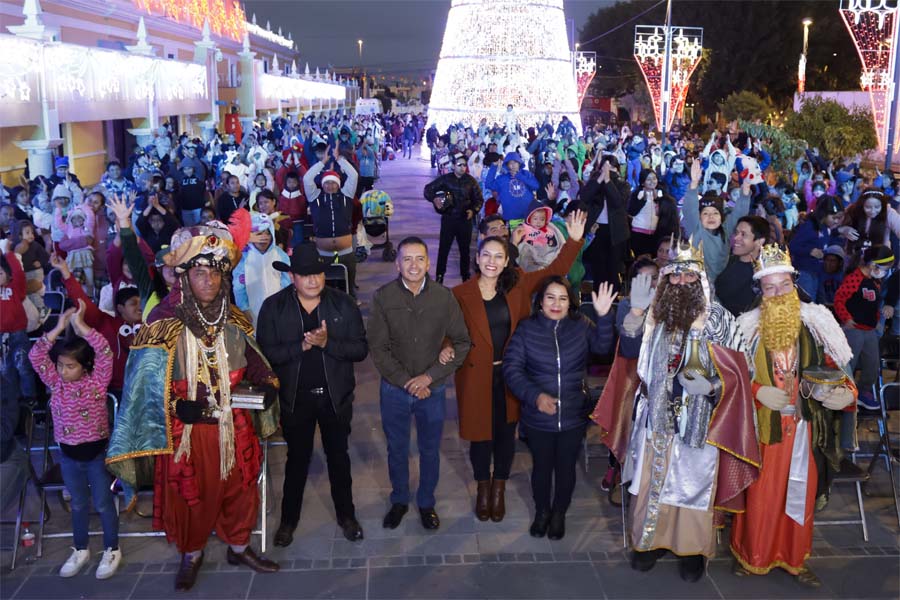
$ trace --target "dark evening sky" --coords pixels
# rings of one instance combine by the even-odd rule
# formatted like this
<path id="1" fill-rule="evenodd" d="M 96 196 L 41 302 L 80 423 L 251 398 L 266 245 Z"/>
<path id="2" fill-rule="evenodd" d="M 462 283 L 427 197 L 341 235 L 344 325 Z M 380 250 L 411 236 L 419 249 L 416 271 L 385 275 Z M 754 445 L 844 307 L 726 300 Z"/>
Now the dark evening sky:
<path id="1" fill-rule="evenodd" d="M 285 36 L 289 30 L 298 44 L 301 56 L 299 68 L 307 61 L 313 71 L 318 66 L 355 67 L 361 65 L 368 68 L 381 67 L 392 71 L 429 70 L 434 69 L 439 54 L 450 0 L 243 0 L 248 20 L 255 12 L 258 24 L 264 27 L 267 20 L 271 22 L 272 30 L 282 27 Z M 612 0 L 565 0 L 566 17 L 575 21 L 576 33 L 592 12 L 609 4 Z M 357 39 L 363 39 L 363 54 L 360 62 Z"/>

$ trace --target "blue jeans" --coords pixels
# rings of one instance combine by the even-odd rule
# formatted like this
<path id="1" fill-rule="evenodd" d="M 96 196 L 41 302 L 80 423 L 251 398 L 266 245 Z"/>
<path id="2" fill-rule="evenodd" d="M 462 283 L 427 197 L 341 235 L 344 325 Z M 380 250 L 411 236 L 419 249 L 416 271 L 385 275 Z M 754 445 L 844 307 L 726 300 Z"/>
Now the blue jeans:
<path id="1" fill-rule="evenodd" d="M 410 500 L 409 478 L 410 418 L 415 417 L 416 426 L 420 476 L 416 499 L 419 508 L 433 508 L 435 504 L 434 492 L 439 478 L 440 457 L 439 453 L 445 415 L 445 384 L 433 388 L 430 397 L 420 401 L 414 396 L 382 379 L 380 391 L 380 402 L 382 423 L 388 447 L 388 465 L 392 491 L 390 498 L 391 504 L 408 504 Z"/>
<path id="2" fill-rule="evenodd" d="M 105 466 L 105 451 L 90 461 L 76 461 L 64 455 L 60 455 L 60 464 L 64 483 L 71 495 L 71 508 L 74 545 L 76 549 L 87 549 L 89 536 L 90 504 L 91 496 L 93 499 L 94 507 L 100 515 L 103 531 L 104 548 L 118 548 L 118 515 L 110 488 L 112 479 Z"/>
<path id="3" fill-rule="evenodd" d="M 300 220 L 293 223 L 292 228 L 292 232 L 291 247 L 294 248 L 299 245 L 303 243 L 303 235 L 304 221 Z"/>
<path id="4" fill-rule="evenodd" d="M 0 383 L 2 383 L 3 393 L 13 393 L 15 398 L 34 398 L 36 394 L 35 387 L 35 375 L 28 355 L 31 345 L 26 332 L 22 331 L 3 335 L 2 346 L 2 362 L 0 362 Z"/>
<path id="5" fill-rule="evenodd" d="M 199 224 L 201 219 L 202 209 L 195 209 L 191 210 L 181 210 L 182 223 L 186 227 L 194 226 Z"/>

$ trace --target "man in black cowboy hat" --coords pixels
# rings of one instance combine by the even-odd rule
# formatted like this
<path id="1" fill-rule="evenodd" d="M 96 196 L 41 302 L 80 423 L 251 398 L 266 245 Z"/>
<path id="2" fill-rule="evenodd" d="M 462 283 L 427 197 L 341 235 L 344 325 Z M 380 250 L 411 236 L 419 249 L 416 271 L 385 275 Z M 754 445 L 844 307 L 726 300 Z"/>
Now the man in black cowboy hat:
<path id="1" fill-rule="evenodd" d="M 288 447 L 280 524 L 274 539 L 275 546 L 289 546 L 299 520 L 316 427 L 318 423 L 327 461 L 331 492 L 337 519 L 347 540 L 363 540 L 363 531 L 355 516 L 348 446 L 355 383 L 353 363 L 363 361 L 369 352 L 361 313 L 350 295 L 325 285 L 325 263 L 314 244 L 301 244 L 294 249 L 290 265 L 277 261 L 273 268 L 291 274 L 293 284 L 264 300 L 258 317 L 257 340 L 282 383 L 280 391 L 282 432 Z"/>

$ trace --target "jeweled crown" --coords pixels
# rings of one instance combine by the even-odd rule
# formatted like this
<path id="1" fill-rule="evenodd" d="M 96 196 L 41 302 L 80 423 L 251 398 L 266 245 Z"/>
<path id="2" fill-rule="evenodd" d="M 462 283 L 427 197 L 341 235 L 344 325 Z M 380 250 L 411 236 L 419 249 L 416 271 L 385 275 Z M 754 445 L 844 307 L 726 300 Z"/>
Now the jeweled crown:
<path id="1" fill-rule="evenodd" d="M 764 273 L 793 271 L 794 269 L 788 249 L 775 244 L 770 244 L 762 247 L 759 257 L 754 263 L 754 274 Z"/>
<path id="2" fill-rule="evenodd" d="M 704 272 L 704 259 L 702 243 L 694 247 L 691 239 L 686 240 L 681 238 L 675 238 L 673 234 L 671 238 L 671 243 L 668 255 L 668 262 L 661 272 L 663 275 L 685 271 L 692 271 L 698 273 Z"/>

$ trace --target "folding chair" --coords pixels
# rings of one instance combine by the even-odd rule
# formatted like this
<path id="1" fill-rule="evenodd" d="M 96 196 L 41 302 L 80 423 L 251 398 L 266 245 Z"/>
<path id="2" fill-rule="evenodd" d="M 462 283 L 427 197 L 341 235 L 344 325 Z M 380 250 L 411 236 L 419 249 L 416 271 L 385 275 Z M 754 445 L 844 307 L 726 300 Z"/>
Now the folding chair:
<path id="1" fill-rule="evenodd" d="M 887 411 L 900 409 L 900 382 L 883 383 L 880 372 L 876 392 L 880 407 L 877 411 L 860 410 L 860 418 L 868 418 L 876 421 L 879 435 L 878 445 L 873 453 L 866 474 L 871 475 L 880 458 L 884 458 L 884 463 L 889 475 L 892 494 L 899 525 L 900 525 L 900 501 L 897 490 L 892 462 L 894 455 L 890 440 L 890 432 L 887 427 L 889 416 Z"/>
<path id="2" fill-rule="evenodd" d="M 37 491 L 37 477 L 30 459 L 30 454 L 29 450 L 33 441 L 34 425 L 34 415 L 32 409 L 26 405 L 21 407 L 25 411 L 24 422 L 26 447 L 24 451 L 27 457 L 27 462 L 28 472 L 19 494 L 17 512 L 16 517 L 14 521 L 3 521 L 2 524 L 14 524 L 14 533 L 12 537 L 10 571 L 15 570 L 18 554 L 20 537 L 24 520 L 25 505 L 27 494 L 28 484 L 31 483 Z"/>
<path id="3" fill-rule="evenodd" d="M 350 293 L 349 286 L 349 273 L 346 265 L 333 262 L 327 265 L 325 273 L 326 279 L 326 285 L 334 287 L 346 293 Z"/>
<path id="4" fill-rule="evenodd" d="M 57 291 L 64 290 L 65 288 L 61 271 L 59 269 L 53 268 L 45 275 L 45 286 L 48 291 Z"/>

